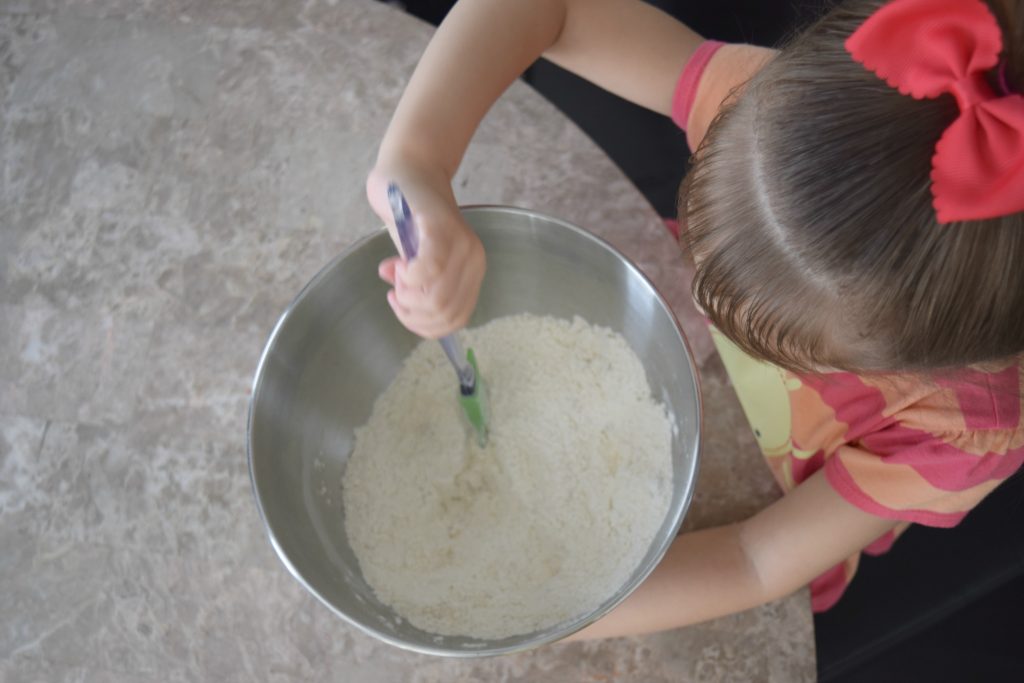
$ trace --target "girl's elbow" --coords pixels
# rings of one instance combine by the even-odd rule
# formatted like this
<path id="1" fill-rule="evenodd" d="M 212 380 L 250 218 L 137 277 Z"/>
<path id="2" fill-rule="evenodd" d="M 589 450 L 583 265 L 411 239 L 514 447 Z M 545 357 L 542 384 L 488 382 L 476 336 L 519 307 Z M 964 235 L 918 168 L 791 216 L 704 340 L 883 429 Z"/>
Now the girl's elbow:
<path id="1" fill-rule="evenodd" d="M 778 556 L 786 550 L 756 536 L 749 526 L 742 522 L 737 524 L 737 535 L 751 596 L 751 608 L 776 601 L 786 597 L 808 584 L 810 580 L 799 568 L 799 558 Z"/>

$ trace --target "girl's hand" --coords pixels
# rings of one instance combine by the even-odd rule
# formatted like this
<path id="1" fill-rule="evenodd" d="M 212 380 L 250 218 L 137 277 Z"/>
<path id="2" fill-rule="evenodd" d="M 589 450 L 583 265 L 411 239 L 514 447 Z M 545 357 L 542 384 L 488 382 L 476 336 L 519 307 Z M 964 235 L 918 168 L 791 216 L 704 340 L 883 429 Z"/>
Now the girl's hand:
<path id="1" fill-rule="evenodd" d="M 440 338 L 465 326 L 475 307 L 486 266 L 484 250 L 477 236 L 463 219 L 456 204 L 447 176 L 442 172 L 432 172 L 409 163 L 378 163 L 367 179 L 367 195 L 371 206 L 388 228 L 397 249 L 402 252 L 385 190 L 389 181 L 398 183 L 412 211 L 419 234 L 419 250 L 411 264 L 400 255 L 381 261 L 378 270 L 380 277 L 394 288 L 388 291 L 387 299 L 399 320 L 407 329 L 425 338 Z"/>

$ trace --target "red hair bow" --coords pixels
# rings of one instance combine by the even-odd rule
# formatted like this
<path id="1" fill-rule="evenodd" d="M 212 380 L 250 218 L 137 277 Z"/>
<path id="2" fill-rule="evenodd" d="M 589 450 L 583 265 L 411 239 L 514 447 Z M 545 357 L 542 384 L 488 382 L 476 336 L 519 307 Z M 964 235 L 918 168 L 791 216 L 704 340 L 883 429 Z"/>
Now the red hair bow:
<path id="1" fill-rule="evenodd" d="M 895 0 L 874 13 L 846 40 L 845 47 L 854 59 L 902 93 L 918 99 L 935 98 L 945 93 L 954 94 L 961 113 L 946 130 L 936 144 L 931 173 L 933 201 L 939 223 L 995 217 L 1024 211 L 1024 97 L 1018 94 L 994 94 L 985 73 L 997 65 L 1002 48 L 1001 29 L 982 0 Z"/>

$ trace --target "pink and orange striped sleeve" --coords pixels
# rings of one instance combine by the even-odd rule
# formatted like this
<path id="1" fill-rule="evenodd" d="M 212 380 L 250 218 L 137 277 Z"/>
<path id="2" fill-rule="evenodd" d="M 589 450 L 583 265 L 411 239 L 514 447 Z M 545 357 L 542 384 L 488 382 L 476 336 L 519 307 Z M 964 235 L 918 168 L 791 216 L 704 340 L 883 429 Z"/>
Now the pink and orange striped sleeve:
<path id="1" fill-rule="evenodd" d="M 975 505 L 1024 464 L 1024 428 L 1021 423 L 1021 362 L 1017 361 L 993 372 L 962 370 L 954 380 L 935 380 L 931 391 L 910 401 L 905 397 L 914 395 L 895 381 L 878 381 L 874 388 L 885 398 L 887 423 L 840 446 L 824 464 L 828 481 L 844 498 L 861 509 L 878 516 L 938 527 L 954 527 Z"/>

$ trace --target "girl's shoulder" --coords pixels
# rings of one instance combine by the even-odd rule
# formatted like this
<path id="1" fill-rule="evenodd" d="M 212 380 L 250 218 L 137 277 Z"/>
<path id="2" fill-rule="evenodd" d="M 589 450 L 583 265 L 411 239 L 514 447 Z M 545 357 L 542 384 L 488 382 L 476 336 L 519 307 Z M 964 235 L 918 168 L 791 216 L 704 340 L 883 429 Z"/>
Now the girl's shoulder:
<path id="1" fill-rule="evenodd" d="M 1024 393 L 1024 357 L 1018 357 L 998 363 L 954 369 L 930 374 L 872 378 L 868 380 L 886 397 L 893 410 L 893 415 L 903 422 L 915 423 L 948 433 L 987 431 L 1022 431 L 1021 406 Z"/>
<path id="2" fill-rule="evenodd" d="M 928 374 L 895 374 L 861 375 L 845 372 L 833 372 L 811 377 L 801 376 L 801 381 L 822 396 L 823 401 L 838 413 L 859 415 L 862 419 L 873 415 L 872 426 L 880 428 L 896 422 L 929 432 L 948 435 L 980 431 L 1023 431 L 1021 406 L 1024 395 L 1024 357 L 1016 357 L 999 363 L 961 368 Z"/>
<path id="3" fill-rule="evenodd" d="M 774 49 L 744 44 L 727 44 L 716 41 L 707 41 L 696 50 L 680 75 L 673 98 L 671 115 L 674 122 L 687 133 L 687 139 L 691 149 L 697 150 L 712 121 L 727 100 L 732 96 L 738 96 L 746 83 L 754 77 L 777 53 Z"/>
<path id="4" fill-rule="evenodd" d="M 992 490 L 1024 465 L 1024 428 L 1021 423 L 1022 362 L 1020 358 L 984 368 L 975 367 L 929 376 L 902 375 L 862 376 L 842 372 L 820 378 L 820 387 L 848 428 L 843 443 L 824 466 L 830 483 L 855 505 L 888 517 L 936 526 L 952 526 Z"/>

